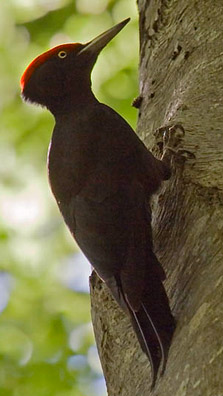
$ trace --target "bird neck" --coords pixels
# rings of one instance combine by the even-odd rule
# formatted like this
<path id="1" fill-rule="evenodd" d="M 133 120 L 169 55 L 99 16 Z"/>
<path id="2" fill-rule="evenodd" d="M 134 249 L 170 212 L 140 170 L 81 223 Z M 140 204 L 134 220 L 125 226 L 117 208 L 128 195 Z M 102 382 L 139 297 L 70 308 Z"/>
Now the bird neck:
<path id="1" fill-rule="evenodd" d="M 67 93 L 63 97 L 55 98 L 51 100 L 47 107 L 51 112 L 54 116 L 56 120 L 62 116 L 67 115 L 74 112 L 75 109 L 78 112 L 85 111 L 88 107 L 97 102 L 97 100 L 92 92 L 90 83 L 86 84 L 83 84 L 83 81 L 78 81 L 74 84 L 71 83 L 71 85 L 67 91 Z"/>

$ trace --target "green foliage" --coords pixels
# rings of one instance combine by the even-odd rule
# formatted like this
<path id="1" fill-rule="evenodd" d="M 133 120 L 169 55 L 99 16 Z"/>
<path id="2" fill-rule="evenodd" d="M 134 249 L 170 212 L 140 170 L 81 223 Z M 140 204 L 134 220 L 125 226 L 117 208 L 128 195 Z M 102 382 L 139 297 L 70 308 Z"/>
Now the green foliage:
<path id="1" fill-rule="evenodd" d="M 131 106 L 131 102 L 137 94 L 137 66 L 138 46 L 136 5 L 134 0 L 49 0 L 45 2 L 38 0 L 2 0 L 0 4 L 0 51 L 1 55 L 0 74 L 0 88 L 1 92 L 0 107 L 1 120 L 0 127 L 0 180 L 1 185 L 0 204 L 0 246 L 1 250 L 0 271 L 0 396 L 91 396 L 104 394 L 100 385 L 101 375 L 95 354 L 93 334 L 90 322 L 90 309 L 89 296 L 86 290 L 78 292 L 76 286 L 72 286 L 69 277 L 70 265 L 73 261 L 73 269 L 83 264 L 77 262 L 78 250 L 62 221 L 48 186 L 46 166 L 47 149 L 54 123 L 52 116 L 45 110 L 24 104 L 20 98 L 19 81 L 25 68 L 33 58 L 54 45 L 75 41 L 85 42 L 128 16 L 132 18 L 131 22 L 102 53 L 93 72 L 93 89 L 98 99 L 113 107 L 135 127 L 136 111 Z"/>

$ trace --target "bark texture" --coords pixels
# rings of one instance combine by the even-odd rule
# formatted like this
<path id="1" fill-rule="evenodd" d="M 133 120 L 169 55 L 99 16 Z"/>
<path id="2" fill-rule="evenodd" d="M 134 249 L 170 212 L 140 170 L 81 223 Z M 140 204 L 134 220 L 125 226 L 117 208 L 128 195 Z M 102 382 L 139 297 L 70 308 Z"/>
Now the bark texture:
<path id="1" fill-rule="evenodd" d="M 139 0 L 141 53 L 140 76 L 140 93 L 142 98 L 139 113 L 138 132 L 150 150 L 159 155 L 154 132 L 157 128 L 167 125 L 181 124 L 186 131 L 181 147 L 195 154 L 195 160 L 173 160 L 173 176 L 163 187 L 159 195 L 154 198 L 153 207 L 153 225 L 156 253 L 167 273 L 166 286 L 177 322 L 177 327 L 170 352 L 167 367 L 163 377 L 157 383 L 155 390 L 150 394 L 150 368 L 146 357 L 141 351 L 130 325 L 129 320 L 112 299 L 106 288 L 94 274 L 91 281 L 92 307 L 92 316 L 98 347 L 107 384 L 109 396 L 140 396 L 152 394 L 158 396 L 223 396 L 223 246 L 223 54 L 223 2 L 210 0 Z"/>

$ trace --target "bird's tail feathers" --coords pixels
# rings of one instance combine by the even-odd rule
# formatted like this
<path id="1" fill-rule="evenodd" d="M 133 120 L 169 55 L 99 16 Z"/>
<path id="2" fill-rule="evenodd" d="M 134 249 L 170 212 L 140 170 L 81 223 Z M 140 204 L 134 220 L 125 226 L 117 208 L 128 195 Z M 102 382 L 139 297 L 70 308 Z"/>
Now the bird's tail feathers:
<path id="1" fill-rule="evenodd" d="M 161 376 L 165 369 L 168 353 L 175 327 L 175 321 L 170 310 L 168 298 L 161 280 L 156 273 L 146 282 L 146 287 L 142 295 L 139 310 L 133 309 L 129 300 L 122 287 L 120 278 L 114 277 L 106 281 L 110 290 L 122 309 L 129 312 L 132 324 L 143 352 L 148 356 L 151 365 L 152 375 L 152 383 L 151 388 L 155 387 L 156 379 L 162 362 L 161 372 Z"/>
<path id="2" fill-rule="evenodd" d="M 160 366 L 162 365 L 161 370 L 161 375 L 163 374 L 165 369 L 169 350 L 175 327 L 175 320 L 170 310 L 168 298 L 163 285 L 159 277 L 155 275 L 152 279 L 148 280 L 145 291 L 142 296 L 140 307 L 137 311 L 132 308 L 127 296 L 125 294 L 123 299 L 125 300 L 131 319 L 133 326 L 142 349 L 146 354 L 150 360 L 152 372 L 152 388 L 154 387 Z"/>
<path id="3" fill-rule="evenodd" d="M 155 385 L 160 364 L 162 358 L 158 347 L 157 340 L 155 336 L 154 327 L 150 318 L 147 318 L 148 322 L 147 324 L 147 328 L 145 328 L 145 317 L 143 320 L 142 315 L 143 313 L 136 312 L 129 307 L 129 311 L 131 319 L 132 324 L 143 352 L 148 356 L 150 362 L 151 368 L 151 372 L 152 380 L 151 389 L 153 389 Z M 144 312 L 147 316 L 145 310 Z"/>

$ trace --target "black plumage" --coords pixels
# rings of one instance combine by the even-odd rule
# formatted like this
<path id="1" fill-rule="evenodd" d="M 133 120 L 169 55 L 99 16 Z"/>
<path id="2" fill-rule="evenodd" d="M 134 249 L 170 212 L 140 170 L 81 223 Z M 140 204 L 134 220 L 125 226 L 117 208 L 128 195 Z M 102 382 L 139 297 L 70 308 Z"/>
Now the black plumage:
<path id="1" fill-rule="evenodd" d="M 106 283 L 117 302 L 129 315 L 143 351 L 148 355 L 152 368 L 154 385 L 161 362 L 164 370 L 175 325 L 174 319 L 171 313 L 167 296 L 162 282 L 165 278 L 165 274 L 153 251 L 153 247 L 149 201 L 151 195 L 157 191 L 162 181 L 169 178 L 170 172 L 164 162 L 157 159 L 150 153 L 125 120 L 109 107 L 98 102 L 91 90 L 90 74 L 99 52 L 122 28 L 128 21 L 124 21 L 85 45 L 79 44 L 67 44 L 56 47 L 35 59 L 26 70 L 21 81 L 23 98 L 47 107 L 53 114 L 56 121 L 49 152 L 48 164 L 50 185 L 64 219 L 76 241 L 102 280 Z"/>

